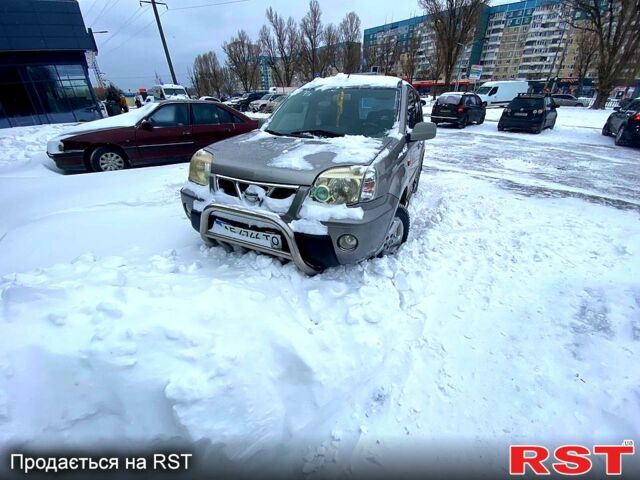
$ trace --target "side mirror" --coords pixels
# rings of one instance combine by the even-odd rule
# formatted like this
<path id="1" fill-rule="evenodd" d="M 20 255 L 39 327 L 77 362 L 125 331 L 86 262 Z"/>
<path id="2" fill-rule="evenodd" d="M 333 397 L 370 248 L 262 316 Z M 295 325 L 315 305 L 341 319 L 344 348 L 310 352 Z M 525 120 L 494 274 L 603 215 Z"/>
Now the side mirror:
<path id="1" fill-rule="evenodd" d="M 437 128 L 436 124 L 429 122 L 420 122 L 414 125 L 413 130 L 409 133 L 407 138 L 409 142 L 422 141 L 429 140 L 435 137 Z"/>
<path id="2" fill-rule="evenodd" d="M 140 128 L 144 130 L 151 131 L 153 128 L 153 124 L 147 119 L 143 119 L 140 124 Z"/>
<path id="3" fill-rule="evenodd" d="M 621 110 L 619 109 L 622 107 L 617 106 L 612 109 L 617 112 Z"/>

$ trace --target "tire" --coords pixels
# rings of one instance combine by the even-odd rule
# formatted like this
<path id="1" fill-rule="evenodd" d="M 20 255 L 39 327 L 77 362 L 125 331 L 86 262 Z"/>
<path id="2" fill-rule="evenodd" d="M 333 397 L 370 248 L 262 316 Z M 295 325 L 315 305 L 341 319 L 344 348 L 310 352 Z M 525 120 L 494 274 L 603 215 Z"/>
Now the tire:
<path id="1" fill-rule="evenodd" d="M 607 121 L 603 127 L 601 132 L 603 136 L 611 136 L 611 132 Z"/>
<path id="2" fill-rule="evenodd" d="M 464 129 L 466 126 L 468 122 L 467 116 L 466 115 L 462 117 L 462 118 L 457 124 L 457 128 L 460 129 Z"/>
<path id="3" fill-rule="evenodd" d="M 614 142 L 616 146 L 623 146 L 627 145 L 627 141 L 624 139 L 625 131 L 625 126 L 621 125 L 615 137 L 615 138 Z"/>
<path id="4" fill-rule="evenodd" d="M 378 255 L 380 257 L 388 255 L 392 255 L 396 253 L 402 244 L 404 244 L 407 240 L 410 227 L 410 217 L 407 208 L 401 205 L 399 205 L 392 221 L 385 236 L 384 242 L 380 252 Z"/>
<path id="5" fill-rule="evenodd" d="M 121 170 L 128 168 L 129 164 L 125 154 L 117 148 L 110 146 L 102 146 L 104 147 L 99 147 L 93 151 L 90 157 L 90 164 L 93 171 L 98 172 Z"/>
<path id="6" fill-rule="evenodd" d="M 483 124 L 485 120 L 486 114 L 487 113 L 483 113 L 480 118 L 478 122 L 476 123 L 479 125 Z"/>
<path id="7" fill-rule="evenodd" d="M 584 107 L 584 104 L 580 103 L 578 103 L 574 106 L 579 107 Z"/>
<path id="8" fill-rule="evenodd" d="M 541 133 L 543 129 L 543 125 L 540 126 L 532 130 L 533 133 L 535 134 L 539 134 Z"/>
<path id="9" fill-rule="evenodd" d="M 499 123 L 497 127 L 498 131 L 504 131 L 504 127 L 503 125 Z"/>
<path id="10" fill-rule="evenodd" d="M 555 118 L 552 124 L 551 124 L 549 128 L 552 130 L 554 129 L 556 122 Z"/>

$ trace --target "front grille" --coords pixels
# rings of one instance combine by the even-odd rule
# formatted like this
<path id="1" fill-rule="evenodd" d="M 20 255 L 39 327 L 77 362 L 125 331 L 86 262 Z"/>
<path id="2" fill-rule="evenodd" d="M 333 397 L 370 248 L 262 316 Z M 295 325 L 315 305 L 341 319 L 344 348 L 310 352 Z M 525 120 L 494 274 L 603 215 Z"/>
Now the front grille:
<path id="1" fill-rule="evenodd" d="M 294 185 L 272 184 L 268 183 L 254 182 L 218 175 L 214 175 L 214 189 L 223 192 L 228 195 L 243 199 L 245 190 L 252 184 L 265 190 L 267 196 L 274 199 L 285 199 L 295 195 L 300 186 Z"/>

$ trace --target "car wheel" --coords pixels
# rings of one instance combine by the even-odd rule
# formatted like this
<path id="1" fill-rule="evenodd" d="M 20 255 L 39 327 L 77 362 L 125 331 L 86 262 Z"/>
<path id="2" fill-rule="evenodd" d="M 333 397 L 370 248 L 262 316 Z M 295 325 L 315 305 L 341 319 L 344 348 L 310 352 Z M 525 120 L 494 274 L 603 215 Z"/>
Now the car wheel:
<path id="1" fill-rule="evenodd" d="M 539 125 L 541 126 L 535 128 L 533 131 L 534 134 L 539 134 L 541 133 L 543 129 L 543 125 Z"/>
<path id="2" fill-rule="evenodd" d="M 504 131 L 504 126 L 502 124 L 498 124 L 497 129 L 498 127 L 498 131 Z"/>
<path id="3" fill-rule="evenodd" d="M 623 124 L 619 129 L 616 135 L 614 143 L 618 146 L 623 146 L 627 144 L 627 143 L 624 137 L 625 137 L 625 127 Z"/>
<path id="4" fill-rule="evenodd" d="M 117 148 L 109 146 L 105 146 L 97 148 L 93 151 L 90 157 L 90 162 L 92 169 L 96 172 L 122 170 L 128 167 L 128 162 L 125 155 Z"/>
<path id="5" fill-rule="evenodd" d="M 466 127 L 468 120 L 466 116 L 463 116 L 461 120 L 457 123 L 457 128 L 462 129 L 463 129 Z"/>
<path id="6" fill-rule="evenodd" d="M 410 219 L 408 211 L 406 207 L 399 205 L 393 218 L 386 234 L 382 248 L 378 256 L 382 256 L 395 254 L 402 244 L 406 242 L 408 236 L 410 225 Z"/>
<path id="7" fill-rule="evenodd" d="M 584 104 L 580 103 L 577 103 L 576 106 L 579 107 L 584 107 Z"/>
<path id="8" fill-rule="evenodd" d="M 601 132 L 603 136 L 610 136 L 611 134 L 610 128 L 608 124 L 608 122 L 607 121 L 603 127 Z"/>
<path id="9" fill-rule="evenodd" d="M 486 114 L 487 113 L 483 113 L 480 118 L 478 122 L 476 123 L 479 125 L 483 124 L 485 120 Z"/>

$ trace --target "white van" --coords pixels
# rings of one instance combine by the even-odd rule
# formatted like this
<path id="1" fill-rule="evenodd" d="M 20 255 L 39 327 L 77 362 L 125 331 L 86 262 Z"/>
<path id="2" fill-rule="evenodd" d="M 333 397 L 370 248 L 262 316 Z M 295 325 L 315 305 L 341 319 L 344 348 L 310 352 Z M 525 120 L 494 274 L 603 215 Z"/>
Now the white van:
<path id="1" fill-rule="evenodd" d="M 529 85 L 528 81 L 490 81 L 477 88 L 475 92 L 488 107 L 495 106 L 505 106 L 520 93 L 528 93 Z"/>
<path id="2" fill-rule="evenodd" d="M 150 89 L 149 94 L 145 102 L 146 103 L 155 101 L 159 101 L 173 99 L 186 99 L 190 98 L 186 90 L 183 86 L 180 85 L 168 84 L 154 86 Z"/>

